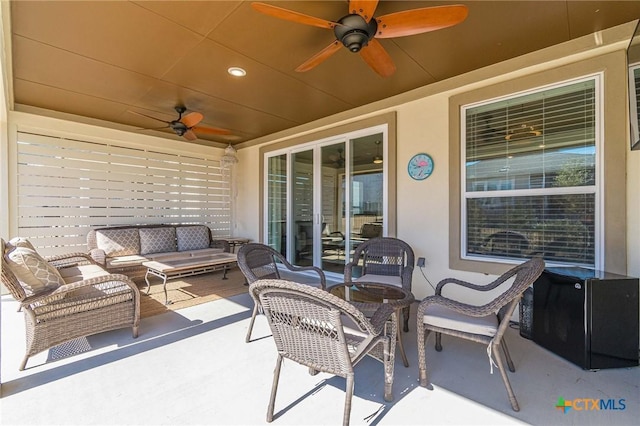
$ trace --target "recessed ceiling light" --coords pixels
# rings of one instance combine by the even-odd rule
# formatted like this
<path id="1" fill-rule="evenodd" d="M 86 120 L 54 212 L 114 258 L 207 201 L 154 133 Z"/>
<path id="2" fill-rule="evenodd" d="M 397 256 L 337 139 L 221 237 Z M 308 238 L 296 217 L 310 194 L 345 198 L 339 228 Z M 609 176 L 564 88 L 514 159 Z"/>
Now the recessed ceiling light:
<path id="1" fill-rule="evenodd" d="M 228 69 L 228 73 L 234 76 L 238 77 L 242 77 L 246 75 L 246 71 L 242 68 L 238 67 L 232 67 Z"/>

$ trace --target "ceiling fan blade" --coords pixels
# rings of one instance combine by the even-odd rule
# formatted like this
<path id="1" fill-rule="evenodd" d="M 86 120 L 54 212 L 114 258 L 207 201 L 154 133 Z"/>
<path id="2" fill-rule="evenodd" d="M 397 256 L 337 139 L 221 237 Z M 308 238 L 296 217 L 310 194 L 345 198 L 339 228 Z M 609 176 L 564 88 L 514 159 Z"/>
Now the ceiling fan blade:
<path id="1" fill-rule="evenodd" d="M 231 134 L 231 131 L 226 129 L 219 128 L 205 127 L 193 127 L 192 130 L 199 133 L 217 135 L 227 135 Z"/>
<path id="2" fill-rule="evenodd" d="M 136 130 L 161 130 L 170 128 L 170 126 L 162 126 L 164 127 L 150 128 L 140 128 Z"/>
<path id="3" fill-rule="evenodd" d="M 334 40 L 331 44 L 315 55 L 296 68 L 295 71 L 300 72 L 305 72 L 315 67 L 321 63 L 332 55 L 337 51 L 340 50 L 341 44 L 338 40 Z"/>
<path id="4" fill-rule="evenodd" d="M 353 14 L 357 14 L 364 18 L 368 23 L 374 15 L 376 9 L 378 4 L 378 0 L 350 0 L 349 5 L 349 12 Z"/>
<path id="5" fill-rule="evenodd" d="M 378 31 L 375 38 L 387 38 L 413 35 L 436 30 L 452 26 L 461 22 L 467 17 L 468 11 L 467 7 L 463 5 L 453 5 L 449 6 L 443 6 L 429 7 L 398 12 L 378 17 Z"/>
<path id="6" fill-rule="evenodd" d="M 197 137 L 195 133 L 190 129 L 183 134 L 183 137 L 187 140 L 192 141 L 197 139 Z"/>
<path id="7" fill-rule="evenodd" d="M 251 5 L 255 10 L 270 16 L 303 24 L 314 26 L 322 28 L 332 29 L 337 25 L 337 23 L 314 17 L 293 11 L 275 6 L 259 2 L 253 2 Z"/>
<path id="8" fill-rule="evenodd" d="M 360 50 L 360 55 L 371 68 L 383 77 L 388 77 L 394 74 L 396 68 L 391 58 L 380 42 L 379 42 L 374 38 L 369 41 L 367 45 Z"/>
<path id="9" fill-rule="evenodd" d="M 199 123 L 204 118 L 202 114 L 198 112 L 191 112 L 182 117 L 180 121 L 184 124 L 189 128 L 191 128 Z"/>
<path id="10" fill-rule="evenodd" d="M 155 117 L 144 114 L 133 110 L 127 110 L 130 112 L 134 114 L 142 116 L 148 118 L 156 120 L 167 124 L 170 122 Z"/>

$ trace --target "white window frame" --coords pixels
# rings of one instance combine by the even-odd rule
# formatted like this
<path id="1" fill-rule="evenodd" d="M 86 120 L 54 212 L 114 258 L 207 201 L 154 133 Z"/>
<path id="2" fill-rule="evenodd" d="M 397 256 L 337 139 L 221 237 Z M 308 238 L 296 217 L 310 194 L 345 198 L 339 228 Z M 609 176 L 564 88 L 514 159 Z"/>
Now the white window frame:
<path id="1" fill-rule="evenodd" d="M 563 81 L 478 102 L 466 104 L 460 107 L 460 238 L 460 259 L 483 262 L 520 263 L 518 259 L 508 259 L 487 255 L 479 256 L 467 253 L 467 223 L 466 200 L 473 198 L 508 197 L 513 196 L 521 197 L 530 196 L 568 194 L 595 194 L 594 243 L 594 265 L 584 265 L 570 264 L 576 266 L 586 266 L 598 269 L 603 269 L 604 263 L 603 248 L 604 230 L 603 221 L 604 217 L 603 192 L 603 166 L 602 143 L 604 139 L 603 110 L 604 101 L 603 90 L 603 73 L 601 72 L 582 77 Z M 545 188 L 467 192 L 466 187 L 467 178 L 466 173 L 466 110 L 480 106 L 494 103 L 530 94 L 535 93 L 594 79 L 595 90 L 595 185 L 590 186 L 563 188 Z M 554 262 L 547 262 L 548 265 L 554 265 Z"/>

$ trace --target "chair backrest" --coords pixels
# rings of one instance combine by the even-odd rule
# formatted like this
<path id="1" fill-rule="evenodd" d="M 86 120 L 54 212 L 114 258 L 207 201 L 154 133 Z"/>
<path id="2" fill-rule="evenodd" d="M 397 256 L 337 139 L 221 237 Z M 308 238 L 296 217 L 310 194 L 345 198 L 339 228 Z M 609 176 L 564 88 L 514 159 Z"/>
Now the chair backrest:
<path id="1" fill-rule="evenodd" d="M 360 238 L 373 238 L 382 237 L 382 232 L 383 228 L 381 224 L 375 223 L 366 223 L 362 225 L 360 232 Z"/>
<path id="2" fill-rule="evenodd" d="M 512 278 L 514 278 L 512 284 L 501 294 L 487 304 L 486 306 L 495 312 L 499 312 L 500 317 L 510 317 L 525 290 L 530 287 L 541 274 L 545 267 L 545 261 L 540 257 L 536 257 L 513 268 L 506 272 L 488 286 L 494 288 Z"/>
<path id="3" fill-rule="evenodd" d="M 285 261 L 283 256 L 274 249 L 266 245 L 258 243 L 248 243 L 240 247 L 237 254 L 237 262 L 239 267 L 245 276 L 249 284 L 261 279 L 279 279 L 280 275 L 276 263 L 276 259 L 280 261 Z"/>
<path id="4" fill-rule="evenodd" d="M 529 243 L 525 236 L 517 232 L 511 231 L 500 231 L 492 234 L 486 238 L 482 245 L 484 249 L 496 255 L 502 254 L 505 255 L 523 255 L 529 248 Z"/>
<path id="5" fill-rule="evenodd" d="M 362 264 L 362 275 L 366 274 L 370 274 L 402 277 L 405 269 L 410 267 L 412 270 L 415 263 L 413 250 L 407 243 L 399 239 L 388 237 L 378 237 L 366 241 L 357 246 L 354 252 L 353 259 L 353 264 Z"/>
<path id="6" fill-rule="evenodd" d="M 269 323 L 279 354 L 294 361 L 317 370 L 345 377 L 353 372 L 352 359 L 358 358 L 363 349 L 367 349 L 370 343 L 377 335 L 367 318 L 351 304 L 323 290 L 286 280 L 259 280 L 250 285 L 250 293 L 254 300 L 261 305 Z M 350 353 L 343 329 L 343 316 L 349 317 L 350 323 L 357 325 L 364 337 L 354 353 Z"/>

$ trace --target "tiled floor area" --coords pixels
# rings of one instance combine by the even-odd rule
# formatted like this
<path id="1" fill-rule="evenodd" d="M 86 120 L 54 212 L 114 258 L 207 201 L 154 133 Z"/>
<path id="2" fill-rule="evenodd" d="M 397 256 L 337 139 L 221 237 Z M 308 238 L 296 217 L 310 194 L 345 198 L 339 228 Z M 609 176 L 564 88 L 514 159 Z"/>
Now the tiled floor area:
<path id="1" fill-rule="evenodd" d="M 251 313 L 252 301 L 247 294 L 238 296 L 144 319 L 137 339 L 132 339 L 130 330 L 126 329 L 93 336 L 78 344 L 90 347 L 89 351 L 63 359 L 46 361 L 57 354 L 46 352 L 32 358 L 23 372 L 17 371 L 24 349 L 23 314 L 16 312 L 17 304 L 8 296 L 2 296 L 2 374 L 1 425 L 98 425 L 255 425 L 264 424 L 276 356 L 272 338 L 264 337 L 246 345 L 244 338 Z M 516 413 L 511 410 L 499 373 L 490 374 L 485 348 L 477 344 L 444 337 L 444 352 L 436 353 L 430 337 L 427 354 L 433 390 L 418 386 L 416 338 L 414 325 L 404 340 L 411 367 L 405 369 L 398 356 L 396 361 L 393 403 L 384 403 L 382 364 L 367 358 L 357 368 L 351 419 L 353 425 L 404 425 L 419 424 L 460 425 L 464 424 L 625 425 L 635 424 L 640 416 L 640 368 L 585 371 L 520 337 L 517 330 L 508 330 L 509 345 L 518 372 L 509 375 L 522 410 Z M 345 380 L 325 374 L 310 376 L 306 368 L 285 360 L 279 388 L 274 425 L 335 425 L 341 423 Z M 555 408 L 559 396 L 571 401 L 576 398 L 625 400 L 625 410 L 571 410 L 565 413 Z M 253 338 L 269 335 L 265 317 L 258 317 Z"/>

